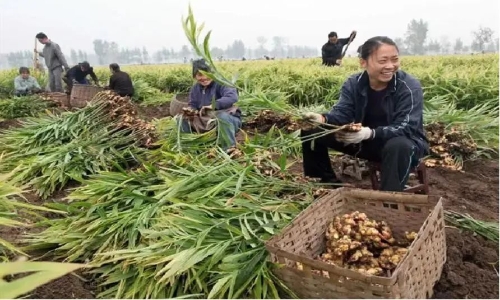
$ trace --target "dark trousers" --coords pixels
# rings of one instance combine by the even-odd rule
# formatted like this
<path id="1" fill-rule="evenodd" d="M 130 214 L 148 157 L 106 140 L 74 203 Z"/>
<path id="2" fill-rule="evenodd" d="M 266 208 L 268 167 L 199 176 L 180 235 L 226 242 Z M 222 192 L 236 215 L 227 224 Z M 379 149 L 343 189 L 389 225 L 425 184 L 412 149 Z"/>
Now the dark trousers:
<path id="1" fill-rule="evenodd" d="M 381 185 L 380 190 L 387 191 L 403 191 L 407 182 L 411 168 L 418 164 L 422 154 L 414 142 L 406 137 L 396 137 L 384 142 L 377 140 L 368 140 L 356 145 L 351 144 L 346 146 L 343 143 L 336 140 L 333 133 L 323 137 L 317 138 L 312 141 L 303 141 L 302 146 L 304 175 L 309 177 L 320 178 L 327 181 L 336 179 L 330 160 L 328 152 L 329 148 L 353 156 L 373 162 L 377 162 L 381 163 Z M 302 138 L 306 137 L 312 133 L 319 132 L 320 128 L 309 131 L 302 131 L 301 136 Z"/>
<path id="2" fill-rule="evenodd" d="M 322 61 L 322 65 L 334 67 L 335 66 L 337 66 L 336 62 L 337 58 L 333 58 L 329 57 L 330 58 L 323 58 Z"/>

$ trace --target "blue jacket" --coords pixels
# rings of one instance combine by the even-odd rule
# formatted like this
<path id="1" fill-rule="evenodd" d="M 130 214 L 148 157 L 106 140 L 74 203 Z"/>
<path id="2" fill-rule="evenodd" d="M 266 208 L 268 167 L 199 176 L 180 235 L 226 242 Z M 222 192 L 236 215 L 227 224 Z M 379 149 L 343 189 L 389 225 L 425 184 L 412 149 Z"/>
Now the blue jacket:
<path id="1" fill-rule="evenodd" d="M 379 139 L 386 141 L 394 137 L 401 136 L 405 136 L 415 142 L 426 156 L 429 152 L 429 147 L 423 124 L 423 91 L 420 82 L 415 78 L 405 72 L 400 70 L 395 75 L 389 84 L 385 102 L 389 125 L 375 128 L 375 134 L 374 139 Z M 368 99 L 367 93 L 369 85 L 369 81 L 367 73 L 363 72 L 354 75 L 348 78 L 341 88 L 340 99 L 330 112 L 324 115 L 328 124 L 341 125 L 352 123 L 362 123 L 365 115 L 365 109 Z"/>
<path id="2" fill-rule="evenodd" d="M 214 81 L 208 86 L 204 87 L 198 83 L 197 83 L 192 87 L 189 93 L 189 103 L 188 103 L 190 107 L 199 110 L 203 106 L 211 105 L 213 97 L 216 101 L 216 110 L 224 110 L 229 108 L 233 106 L 238 100 L 238 94 L 235 88 L 228 87 L 221 85 Z M 239 108 L 234 115 L 238 117 L 242 116 Z"/>

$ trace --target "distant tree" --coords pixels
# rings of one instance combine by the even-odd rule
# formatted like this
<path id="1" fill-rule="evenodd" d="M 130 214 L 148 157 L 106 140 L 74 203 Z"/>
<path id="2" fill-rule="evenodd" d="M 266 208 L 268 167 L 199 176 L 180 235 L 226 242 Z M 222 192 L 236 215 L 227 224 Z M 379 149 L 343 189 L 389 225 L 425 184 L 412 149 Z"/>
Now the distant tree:
<path id="1" fill-rule="evenodd" d="M 441 53 L 445 54 L 449 54 L 451 51 L 451 43 L 449 42 L 449 38 L 446 36 L 442 36 L 441 35 L 440 40 Z"/>
<path id="2" fill-rule="evenodd" d="M 473 44 L 477 51 L 483 51 L 485 47 L 485 45 L 491 42 L 494 32 L 491 28 L 487 27 L 482 27 L 482 26 L 476 31 L 472 32 L 472 33 L 474 40 L 473 39 Z"/>
<path id="3" fill-rule="evenodd" d="M 259 45 L 259 46 L 255 53 L 257 57 L 262 57 L 268 53 L 268 50 L 266 49 L 266 45 L 268 41 L 266 37 L 262 36 L 258 36 L 260 37 L 257 37 L 257 41 Z"/>
<path id="4" fill-rule="evenodd" d="M 435 54 L 439 53 L 441 49 L 441 44 L 436 40 L 432 40 L 432 38 L 429 42 L 429 44 L 427 46 L 427 51 L 433 54 Z"/>
<path id="5" fill-rule="evenodd" d="M 459 38 L 458 37 L 455 41 L 454 48 L 453 46 L 454 52 L 459 53 L 461 53 L 464 49 L 463 50 L 464 46 L 464 45 L 461 39 Z"/>
<path id="6" fill-rule="evenodd" d="M 285 53 L 284 48 L 286 41 L 284 37 L 278 36 L 274 36 L 272 37 L 273 45 L 273 54 L 274 56 L 283 57 Z"/>
<path id="7" fill-rule="evenodd" d="M 97 39 L 93 41 L 94 47 L 94 51 L 97 56 L 99 64 L 102 65 L 104 65 L 107 58 L 109 43 L 100 39 Z"/>
<path id="8" fill-rule="evenodd" d="M 409 54 L 409 52 L 407 48 L 406 44 L 403 38 L 399 37 L 396 37 L 394 40 L 394 41 L 398 47 L 399 51 L 399 52 L 401 55 L 405 55 Z"/>
<path id="9" fill-rule="evenodd" d="M 78 63 L 78 55 L 76 51 L 77 50 L 71 49 L 70 54 L 71 63 L 74 64 Z"/>
<path id="10" fill-rule="evenodd" d="M 147 47 L 143 47 L 142 52 L 142 57 L 144 62 L 147 63 L 149 60 L 149 53 L 146 48 Z"/>
<path id="11" fill-rule="evenodd" d="M 408 25 L 405 37 L 405 42 L 407 46 L 410 53 L 416 55 L 421 55 L 425 53 L 425 44 L 427 36 L 428 30 L 428 23 L 423 21 L 421 18 L 419 21 L 412 19 Z"/>
<path id="12" fill-rule="evenodd" d="M 181 49 L 180 53 L 183 58 L 186 57 L 186 58 L 190 56 L 191 54 L 191 52 L 188 46 L 187 45 L 183 45 Z"/>
<path id="13" fill-rule="evenodd" d="M 245 46 L 242 40 L 235 40 L 232 45 L 231 48 L 232 57 L 237 59 L 241 59 L 245 54 Z"/>
<path id="14" fill-rule="evenodd" d="M 212 47 L 212 49 L 210 50 L 212 58 L 214 59 L 216 58 L 224 55 L 224 50 L 222 48 L 216 47 Z"/>

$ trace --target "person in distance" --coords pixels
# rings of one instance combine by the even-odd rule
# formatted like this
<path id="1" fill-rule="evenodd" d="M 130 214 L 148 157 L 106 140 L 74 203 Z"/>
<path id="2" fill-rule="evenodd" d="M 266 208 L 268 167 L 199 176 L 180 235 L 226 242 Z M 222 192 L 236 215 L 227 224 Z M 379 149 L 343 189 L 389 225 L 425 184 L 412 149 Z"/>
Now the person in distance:
<path id="1" fill-rule="evenodd" d="M 14 80 L 15 96 L 25 96 L 30 94 L 37 93 L 41 92 L 42 90 L 35 77 L 30 76 L 30 72 L 29 68 L 25 67 L 21 67 L 19 70 L 19 75 Z"/>
<path id="2" fill-rule="evenodd" d="M 344 46 L 348 44 L 350 39 L 354 40 L 357 31 L 353 31 L 350 36 L 351 37 L 338 39 L 336 32 L 330 32 L 328 35 L 328 42 L 322 46 L 322 65 L 331 66 L 339 65 L 342 58 L 342 51 Z"/>
<path id="3" fill-rule="evenodd" d="M 63 92 L 62 79 L 63 67 L 64 71 L 68 71 L 69 67 L 59 45 L 48 38 L 46 34 L 39 32 L 36 36 L 39 42 L 44 45 L 42 52 L 38 52 L 35 48 L 35 50 L 40 56 L 44 58 L 46 65 L 48 69 L 50 90 L 53 92 Z"/>
<path id="4" fill-rule="evenodd" d="M 422 157 L 429 153 L 429 147 L 423 125 L 423 91 L 419 80 L 399 69 L 400 64 L 398 47 L 389 37 L 377 36 L 367 40 L 361 47 L 360 63 L 364 71 L 349 77 L 342 86 L 339 100 L 329 113 L 321 114 L 311 112 L 305 113 L 305 118 L 320 123 L 339 125 L 354 123 L 362 123 L 361 131 L 355 132 L 346 132 L 332 134 L 314 139 L 314 149 L 311 148 L 311 141 L 303 141 L 302 147 L 304 172 L 306 176 L 320 178 L 322 183 L 331 183 L 333 187 L 339 187 L 340 182 L 333 171 L 328 153 L 329 148 L 370 161 L 381 163 L 381 191 L 403 191 L 408 179 L 410 168 L 417 165 Z M 300 132 L 303 138 L 322 129 L 317 128 Z"/>

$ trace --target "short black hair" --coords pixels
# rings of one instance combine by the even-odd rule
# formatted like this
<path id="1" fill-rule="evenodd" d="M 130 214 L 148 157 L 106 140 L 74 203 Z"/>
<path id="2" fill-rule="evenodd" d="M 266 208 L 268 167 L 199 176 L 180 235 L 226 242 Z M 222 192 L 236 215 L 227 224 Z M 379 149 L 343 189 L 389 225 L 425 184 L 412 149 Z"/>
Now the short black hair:
<path id="1" fill-rule="evenodd" d="M 386 36 L 376 36 L 369 39 L 361 46 L 360 47 L 360 57 L 365 60 L 369 58 L 371 54 L 377 50 L 384 44 L 394 46 L 399 52 L 399 50 L 396 44 L 393 40 Z"/>
<path id="2" fill-rule="evenodd" d="M 109 65 L 110 69 L 111 69 L 116 72 L 116 71 L 120 71 L 120 68 L 118 64 L 117 63 L 113 63 Z"/>
<path id="3" fill-rule="evenodd" d="M 200 59 L 198 60 L 194 60 L 192 64 L 193 66 L 192 72 L 192 76 L 195 77 L 198 72 L 201 71 L 207 72 L 211 72 L 211 70 L 209 66 L 207 65 L 205 60 L 204 59 Z"/>
<path id="4" fill-rule="evenodd" d="M 41 32 L 37 34 L 36 37 L 38 39 L 43 39 L 47 38 L 47 35 L 45 33 Z"/>
<path id="5" fill-rule="evenodd" d="M 20 67 L 19 70 L 19 74 L 26 73 L 30 74 L 30 71 L 28 67 Z"/>
<path id="6" fill-rule="evenodd" d="M 90 64 L 86 61 L 84 61 L 78 64 L 81 66 L 82 66 L 86 69 L 90 69 Z"/>
<path id="7" fill-rule="evenodd" d="M 337 33 L 332 31 L 332 33 L 331 31 L 328 35 L 329 39 L 331 37 L 337 37 Z"/>

